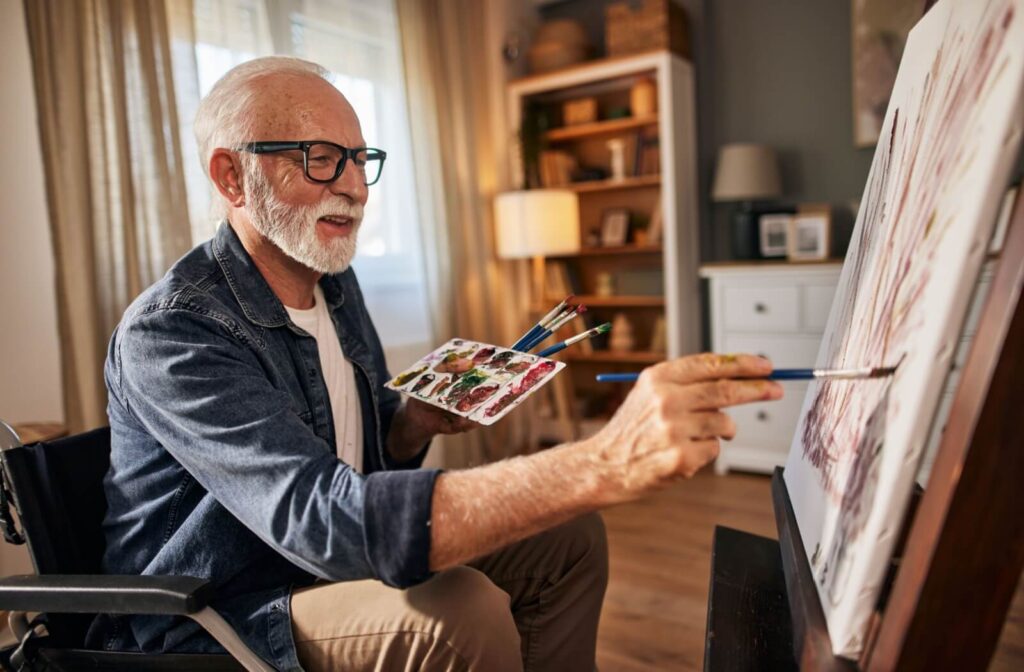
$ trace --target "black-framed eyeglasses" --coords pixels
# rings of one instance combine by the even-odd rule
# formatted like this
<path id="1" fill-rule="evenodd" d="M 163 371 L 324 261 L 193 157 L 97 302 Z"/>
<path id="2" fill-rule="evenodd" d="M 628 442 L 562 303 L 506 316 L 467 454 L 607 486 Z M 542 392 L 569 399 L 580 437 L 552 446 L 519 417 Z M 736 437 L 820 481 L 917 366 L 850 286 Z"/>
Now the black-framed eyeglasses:
<path id="1" fill-rule="evenodd" d="M 334 182 L 343 172 L 349 160 L 355 165 L 361 174 L 365 185 L 369 186 L 374 184 L 379 180 L 387 153 L 382 150 L 368 147 L 350 148 L 326 141 L 262 141 L 243 144 L 236 149 L 257 154 L 262 154 L 298 150 L 302 152 L 304 170 L 307 177 L 313 182 L 325 184 Z"/>

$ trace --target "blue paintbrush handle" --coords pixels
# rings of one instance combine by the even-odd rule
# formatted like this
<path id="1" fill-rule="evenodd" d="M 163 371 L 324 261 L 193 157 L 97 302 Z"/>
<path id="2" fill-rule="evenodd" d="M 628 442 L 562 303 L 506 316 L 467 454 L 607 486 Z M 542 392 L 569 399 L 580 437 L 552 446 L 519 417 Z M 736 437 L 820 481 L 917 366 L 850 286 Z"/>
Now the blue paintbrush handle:
<path id="1" fill-rule="evenodd" d="M 559 352 L 567 347 L 567 344 L 564 340 L 543 350 L 536 355 L 542 357 L 548 357 Z"/>
<path id="2" fill-rule="evenodd" d="M 639 373 L 606 373 L 604 374 L 598 374 L 596 377 L 597 382 L 636 382 L 639 376 Z"/>
<path id="3" fill-rule="evenodd" d="M 552 331 L 548 329 L 544 329 L 532 339 L 527 342 L 519 349 L 524 352 L 528 352 L 534 348 L 552 335 Z"/>
<path id="4" fill-rule="evenodd" d="M 766 377 L 769 379 L 778 380 L 809 380 L 815 378 L 813 369 L 776 369 Z M 639 373 L 607 373 L 596 375 L 597 382 L 634 382 L 639 378 Z"/>
<path id="5" fill-rule="evenodd" d="M 523 346 L 538 335 L 542 328 L 535 324 L 531 329 L 512 345 L 510 349 L 515 350 L 522 350 Z"/>
<path id="6" fill-rule="evenodd" d="M 780 380 L 809 380 L 815 378 L 814 369 L 775 369 L 768 377 L 769 379 Z"/>

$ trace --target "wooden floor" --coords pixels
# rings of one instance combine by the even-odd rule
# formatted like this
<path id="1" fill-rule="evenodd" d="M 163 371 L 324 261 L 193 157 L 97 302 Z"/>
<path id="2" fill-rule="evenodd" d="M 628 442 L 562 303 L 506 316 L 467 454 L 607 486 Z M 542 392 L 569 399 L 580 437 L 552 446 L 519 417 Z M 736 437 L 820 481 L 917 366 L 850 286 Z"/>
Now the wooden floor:
<path id="1" fill-rule="evenodd" d="M 602 672 L 665 670 L 702 670 L 712 531 L 717 524 L 776 538 L 768 477 L 741 475 L 715 476 L 707 470 L 690 480 L 642 501 L 603 512 L 609 538 L 611 575 L 598 638 L 598 665 Z M 1024 595 L 1019 587 L 991 670 L 1002 672 L 1024 669 Z"/>

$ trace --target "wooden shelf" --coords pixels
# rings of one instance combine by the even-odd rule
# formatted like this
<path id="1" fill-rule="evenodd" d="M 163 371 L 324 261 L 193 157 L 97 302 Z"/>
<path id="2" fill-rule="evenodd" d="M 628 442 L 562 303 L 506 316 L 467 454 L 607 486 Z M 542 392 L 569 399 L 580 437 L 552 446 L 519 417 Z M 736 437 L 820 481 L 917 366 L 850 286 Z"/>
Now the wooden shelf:
<path id="1" fill-rule="evenodd" d="M 575 295 L 575 302 L 591 307 L 658 308 L 665 307 L 665 296 L 609 296 L 587 295 Z M 565 297 L 549 297 L 545 301 L 551 305 L 555 305 Z"/>
<path id="2" fill-rule="evenodd" d="M 559 142 L 619 133 L 630 130 L 656 125 L 658 121 L 658 114 L 632 117 L 567 126 L 550 130 L 545 133 L 545 138 L 550 142 Z"/>
<path id="3" fill-rule="evenodd" d="M 595 351 L 590 353 L 572 352 L 566 351 L 565 359 L 574 362 L 587 362 L 617 364 L 655 364 L 666 360 L 665 353 L 645 351 L 632 351 L 628 352 L 616 351 Z"/>
<path id="4" fill-rule="evenodd" d="M 611 179 L 572 183 L 564 186 L 564 188 L 580 193 L 584 193 L 627 189 L 660 186 L 661 182 L 661 175 L 641 175 L 643 176 L 629 177 L 618 180 Z"/>
<path id="5" fill-rule="evenodd" d="M 563 258 L 596 256 L 615 256 L 627 254 L 661 254 L 664 247 L 660 244 L 651 244 L 649 245 L 633 245 L 602 247 L 585 247 L 574 253 L 555 255 L 549 258 Z"/>

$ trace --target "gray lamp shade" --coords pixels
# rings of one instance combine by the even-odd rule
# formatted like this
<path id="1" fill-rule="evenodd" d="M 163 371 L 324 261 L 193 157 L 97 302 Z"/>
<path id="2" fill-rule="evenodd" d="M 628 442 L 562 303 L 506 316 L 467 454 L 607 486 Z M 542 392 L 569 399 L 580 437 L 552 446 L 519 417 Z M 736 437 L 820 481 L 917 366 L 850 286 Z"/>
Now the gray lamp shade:
<path id="1" fill-rule="evenodd" d="M 742 143 L 724 145 L 719 151 L 717 168 L 712 191 L 712 198 L 716 201 L 749 201 L 774 198 L 781 195 L 781 185 L 776 154 L 773 148 L 765 145 Z"/>
<path id="2" fill-rule="evenodd" d="M 499 258 L 514 259 L 572 253 L 580 250 L 579 207 L 577 193 L 568 190 L 558 189 L 535 189 L 497 194 L 495 201 L 496 240 Z"/>

